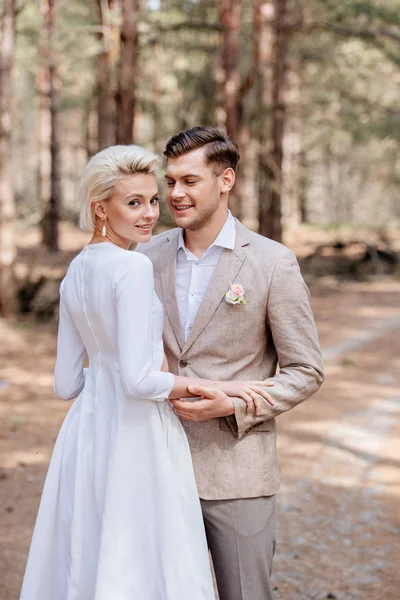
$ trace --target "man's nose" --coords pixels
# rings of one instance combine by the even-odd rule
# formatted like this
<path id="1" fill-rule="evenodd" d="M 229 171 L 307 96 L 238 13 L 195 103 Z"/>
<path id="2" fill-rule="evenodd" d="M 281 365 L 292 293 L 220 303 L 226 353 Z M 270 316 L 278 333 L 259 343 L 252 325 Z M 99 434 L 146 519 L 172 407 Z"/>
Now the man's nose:
<path id="1" fill-rule="evenodd" d="M 175 184 L 171 190 L 171 198 L 173 199 L 177 199 L 184 198 L 185 196 L 185 192 L 183 188 L 179 183 L 175 183 Z"/>

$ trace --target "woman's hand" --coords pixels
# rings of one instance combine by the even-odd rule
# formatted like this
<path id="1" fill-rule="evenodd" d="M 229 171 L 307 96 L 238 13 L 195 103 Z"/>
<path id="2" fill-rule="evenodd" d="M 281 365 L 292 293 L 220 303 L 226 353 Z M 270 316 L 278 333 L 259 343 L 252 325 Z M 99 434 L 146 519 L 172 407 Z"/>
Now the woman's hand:
<path id="1" fill-rule="evenodd" d="M 272 406 L 274 406 L 274 402 L 271 396 L 266 392 L 265 387 L 271 387 L 275 384 L 271 381 L 228 381 L 226 382 L 218 382 L 216 386 L 219 389 L 229 396 L 242 398 L 246 402 L 247 408 L 247 412 L 251 412 L 254 408 L 257 416 L 261 413 L 262 402 L 259 396 L 263 398 Z"/>

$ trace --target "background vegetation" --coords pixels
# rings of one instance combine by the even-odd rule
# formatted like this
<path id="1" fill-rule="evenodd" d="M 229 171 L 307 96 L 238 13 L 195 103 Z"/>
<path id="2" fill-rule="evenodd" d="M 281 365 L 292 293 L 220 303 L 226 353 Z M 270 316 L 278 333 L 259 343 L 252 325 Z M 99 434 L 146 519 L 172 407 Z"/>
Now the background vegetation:
<path id="1" fill-rule="evenodd" d="M 15 227 L 41 226 L 43 243 L 56 252 L 59 246 L 58 233 L 60 218 L 76 222 L 78 184 L 89 156 L 109 144 L 134 142 L 162 152 L 167 139 L 177 131 L 200 123 L 223 126 L 240 148 L 242 158 L 231 209 L 246 225 L 276 239 L 301 222 L 321 226 L 362 225 L 382 232 L 399 222 L 400 146 L 400 9 L 396 0 L 184 0 L 1 0 L 0 107 L 0 308 L 5 315 L 15 306 Z M 168 214 L 162 218 L 168 226 Z"/>

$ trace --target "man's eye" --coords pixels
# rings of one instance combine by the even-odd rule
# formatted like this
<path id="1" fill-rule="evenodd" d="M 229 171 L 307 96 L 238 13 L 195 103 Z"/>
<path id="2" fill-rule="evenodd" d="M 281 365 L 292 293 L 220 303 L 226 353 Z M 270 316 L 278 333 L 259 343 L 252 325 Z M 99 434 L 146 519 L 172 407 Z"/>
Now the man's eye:
<path id="1" fill-rule="evenodd" d="M 167 185 L 168 187 L 172 187 L 174 186 L 174 182 L 170 181 L 167 181 Z"/>
<path id="2" fill-rule="evenodd" d="M 187 185 L 193 185 L 197 182 L 192 180 L 188 180 L 186 181 Z"/>

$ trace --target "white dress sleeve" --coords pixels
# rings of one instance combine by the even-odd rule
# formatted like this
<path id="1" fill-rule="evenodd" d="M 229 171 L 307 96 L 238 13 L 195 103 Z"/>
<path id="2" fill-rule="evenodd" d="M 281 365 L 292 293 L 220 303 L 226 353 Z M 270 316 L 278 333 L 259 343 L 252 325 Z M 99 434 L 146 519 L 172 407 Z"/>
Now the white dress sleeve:
<path id="1" fill-rule="evenodd" d="M 84 386 L 85 380 L 85 370 L 83 366 L 86 350 L 79 333 L 69 312 L 65 301 L 62 294 L 62 284 L 60 290 L 60 312 L 58 336 L 57 347 L 57 356 L 54 375 L 54 391 L 62 400 L 69 400 L 78 396 Z"/>
<path id="2" fill-rule="evenodd" d="M 116 305 L 117 315 L 119 364 L 122 384 L 126 393 L 131 396 L 158 401 L 163 401 L 169 396 L 174 384 L 174 376 L 170 373 L 162 372 L 153 368 L 153 326 L 152 322 L 154 291 L 153 267 L 151 261 L 143 255 L 132 252 L 121 270 L 116 277 Z"/>

